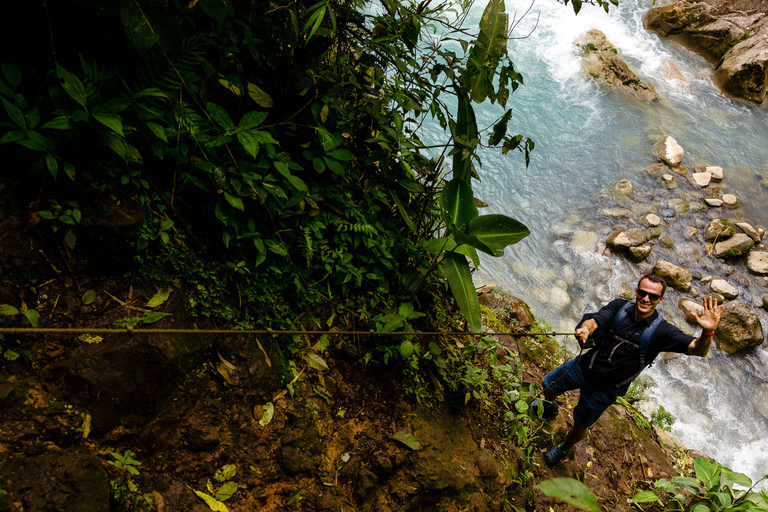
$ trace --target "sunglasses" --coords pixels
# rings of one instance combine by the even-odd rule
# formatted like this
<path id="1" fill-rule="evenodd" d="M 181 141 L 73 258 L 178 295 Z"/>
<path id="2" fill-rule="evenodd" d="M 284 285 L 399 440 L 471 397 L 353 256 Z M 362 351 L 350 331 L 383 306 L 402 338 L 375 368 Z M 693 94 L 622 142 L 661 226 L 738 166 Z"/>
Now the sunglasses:
<path id="1" fill-rule="evenodd" d="M 662 296 L 654 293 L 648 292 L 644 290 L 638 288 L 636 291 L 639 297 L 639 298 L 643 299 L 647 296 L 648 297 L 650 301 L 654 302 L 659 300 Z"/>

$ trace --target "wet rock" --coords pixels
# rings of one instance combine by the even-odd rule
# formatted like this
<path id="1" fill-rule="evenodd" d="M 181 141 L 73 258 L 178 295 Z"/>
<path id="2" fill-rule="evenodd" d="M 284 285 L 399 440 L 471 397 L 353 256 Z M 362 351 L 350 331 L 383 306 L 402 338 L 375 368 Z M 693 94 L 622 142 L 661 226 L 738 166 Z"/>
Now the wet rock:
<path id="1" fill-rule="evenodd" d="M 647 236 L 641 229 L 636 228 L 626 231 L 619 229 L 611 233 L 606 240 L 606 244 L 613 249 L 626 249 L 643 244 L 649 240 Z"/>
<path id="2" fill-rule="evenodd" d="M 735 195 L 731 194 L 724 194 L 722 197 L 723 202 L 723 206 L 731 208 L 734 208 L 738 206 L 738 199 Z"/>
<path id="3" fill-rule="evenodd" d="M 666 37 L 671 36 L 689 48 L 700 53 L 716 65 L 712 80 L 724 91 L 734 96 L 760 103 L 765 98 L 767 84 L 766 75 L 766 62 L 768 58 L 768 45 L 766 41 L 766 27 L 763 21 L 763 10 L 749 10 L 741 6 L 729 6 L 737 2 L 721 2 L 717 7 L 711 2 L 684 0 L 668 6 L 651 9 L 644 18 L 645 27 Z"/>
<path id="4" fill-rule="evenodd" d="M 705 172 L 701 173 L 693 173 L 691 176 L 693 183 L 697 186 L 701 188 L 707 187 L 712 179 L 712 175 L 708 173 Z"/>
<path id="5" fill-rule="evenodd" d="M 642 244 L 642 245 L 630 247 L 629 252 L 634 259 L 638 261 L 646 259 L 651 254 L 652 250 L 652 246 L 648 244 Z"/>
<path id="6" fill-rule="evenodd" d="M 719 258 L 733 258 L 747 253 L 754 246 L 754 240 L 745 234 L 737 233 L 728 239 L 714 244 L 712 252 L 712 256 Z"/>
<path id="7" fill-rule="evenodd" d="M 619 56 L 617 51 L 601 31 L 593 29 L 578 38 L 575 43 L 582 51 L 585 58 L 585 68 L 588 74 L 597 80 L 624 94 L 630 95 L 642 101 L 655 101 L 660 98 L 652 84 L 640 80 L 635 74 Z"/>
<path id="8" fill-rule="evenodd" d="M 750 350 L 762 344 L 764 337 L 762 326 L 758 317 L 742 300 L 735 300 L 725 304 L 720 323 L 716 331 L 715 341 L 719 349 L 730 354 Z"/>
<path id="9" fill-rule="evenodd" d="M 679 145 L 675 139 L 670 136 L 666 136 L 656 142 L 652 149 L 652 154 L 663 162 L 673 167 L 680 165 L 684 156 L 684 149 Z"/>
<path id="10" fill-rule="evenodd" d="M 709 222 L 706 227 L 704 232 L 704 236 L 707 241 L 721 240 L 721 241 L 732 237 L 736 232 L 736 228 L 729 220 L 722 218 L 716 218 Z"/>
<path id="11" fill-rule="evenodd" d="M 690 272 L 669 262 L 663 260 L 659 260 L 655 263 L 653 271 L 654 273 L 663 277 L 668 285 L 679 291 L 686 292 L 691 288 L 692 278 Z"/>
<path id="12" fill-rule="evenodd" d="M 675 217 L 675 212 L 673 209 L 669 208 L 664 208 L 659 211 L 659 215 L 664 218 L 671 218 Z"/>
<path id="13" fill-rule="evenodd" d="M 709 286 L 712 292 L 721 294 L 723 296 L 728 299 L 735 299 L 739 295 L 739 291 L 733 286 L 724 279 L 720 278 L 713 278 Z"/>
<path id="14" fill-rule="evenodd" d="M 614 207 L 612 208 L 606 208 L 600 211 L 604 216 L 613 218 L 622 217 L 629 217 L 632 213 L 630 209 L 618 207 Z"/>
<path id="15" fill-rule="evenodd" d="M 756 242 L 761 242 L 761 237 L 757 230 L 753 226 L 748 223 L 744 222 L 735 222 L 736 226 L 738 227 L 746 234 Z"/>
<path id="16" fill-rule="evenodd" d="M 616 199 L 632 199 L 634 195 L 634 185 L 632 181 L 625 178 L 618 181 L 611 186 L 611 190 L 615 196 L 624 196 Z"/>
<path id="17" fill-rule="evenodd" d="M 723 205 L 723 201 L 721 199 L 715 198 L 703 198 L 703 200 L 708 206 L 713 207 L 720 207 Z"/>
<path id="18" fill-rule="evenodd" d="M 764 294 L 762 296 L 761 294 L 762 308 L 768 310 L 768 294 Z"/>
<path id="19" fill-rule="evenodd" d="M 570 243 L 571 248 L 577 253 L 581 254 L 590 252 L 594 252 L 597 246 L 597 234 L 593 231 L 576 231 L 571 238 Z"/>
<path id="20" fill-rule="evenodd" d="M 678 302 L 678 308 L 683 312 L 685 317 L 687 321 L 691 322 L 695 322 L 696 320 L 692 313 L 695 313 L 700 316 L 704 314 L 705 310 L 703 306 L 699 302 L 686 298 L 681 298 Z"/>
<path id="21" fill-rule="evenodd" d="M 690 206 L 688 202 L 682 199 L 673 198 L 669 202 L 669 207 L 672 208 L 677 216 L 682 216 L 689 212 Z"/>
<path id="22" fill-rule="evenodd" d="M 699 173 L 706 173 L 710 174 L 712 180 L 717 181 L 722 181 L 724 178 L 724 173 L 722 167 L 716 166 L 702 166 L 700 167 L 696 167 L 695 171 Z"/>
<path id="23" fill-rule="evenodd" d="M 659 241 L 666 247 L 671 248 L 673 248 L 675 244 L 674 239 L 669 236 L 664 235 L 666 236 L 661 237 Z"/>
<path id="24" fill-rule="evenodd" d="M 633 287 L 627 283 L 623 283 L 620 287 L 618 297 L 628 300 L 634 300 L 635 296 L 634 295 Z"/>
<path id="25" fill-rule="evenodd" d="M 673 175 L 669 174 L 664 174 L 661 178 L 662 183 L 665 187 L 669 189 L 673 189 L 677 187 L 677 184 L 676 179 Z"/>
<path id="26" fill-rule="evenodd" d="M 753 272 L 759 274 L 768 274 L 768 252 L 755 250 L 753 249 L 748 252 L 745 264 L 748 269 Z"/>
<path id="27" fill-rule="evenodd" d="M 648 231 L 649 237 L 652 238 L 659 238 L 661 235 L 661 230 L 657 227 L 650 227 Z"/>
<path id="28" fill-rule="evenodd" d="M 658 227 L 661 222 L 661 220 L 659 216 L 652 213 L 651 213 L 643 217 L 642 221 L 646 226 L 653 227 Z"/>

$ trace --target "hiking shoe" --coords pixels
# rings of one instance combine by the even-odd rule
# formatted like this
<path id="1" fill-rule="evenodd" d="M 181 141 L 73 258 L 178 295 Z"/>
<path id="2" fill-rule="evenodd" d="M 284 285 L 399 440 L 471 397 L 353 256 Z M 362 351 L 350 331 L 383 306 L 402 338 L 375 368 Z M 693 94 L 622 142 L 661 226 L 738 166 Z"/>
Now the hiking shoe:
<path id="1" fill-rule="evenodd" d="M 557 464 L 568 455 L 569 450 L 565 448 L 562 444 L 552 447 L 544 453 L 543 458 L 546 465 L 551 467 Z"/>
<path id="2" fill-rule="evenodd" d="M 541 417 L 545 419 L 550 419 L 554 418 L 558 415 L 559 411 L 557 404 L 553 402 L 550 402 L 542 399 L 532 401 L 529 405 L 533 410 L 534 414 L 538 416 L 538 409 L 540 404 L 543 404 L 543 411 Z"/>

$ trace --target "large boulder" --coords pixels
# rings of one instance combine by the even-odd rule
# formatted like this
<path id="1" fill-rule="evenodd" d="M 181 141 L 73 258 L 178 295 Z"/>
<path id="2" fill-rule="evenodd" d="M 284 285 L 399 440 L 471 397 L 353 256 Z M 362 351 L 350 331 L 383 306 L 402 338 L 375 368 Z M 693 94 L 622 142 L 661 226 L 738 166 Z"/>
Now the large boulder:
<path id="1" fill-rule="evenodd" d="M 658 275 L 664 278 L 668 285 L 679 291 L 686 292 L 691 289 L 692 281 L 692 277 L 689 271 L 664 260 L 658 260 L 653 267 L 653 272 Z"/>
<path id="2" fill-rule="evenodd" d="M 751 9 L 740 7 L 729 1 L 710 0 L 704 1 L 683 0 L 671 5 L 651 9 L 644 18 L 645 27 L 665 37 L 670 37 L 704 56 L 715 65 L 713 80 L 726 94 L 760 103 L 765 98 L 768 85 L 768 28 L 764 5 L 758 5 Z"/>
<path id="3" fill-rule="evenodd" d="M 653 85 L 647 82 L 641 81 L 622 59 L 618 55 L 616 48 L 607 40 L 605 34 L 599 30 L 593 29 L 578 38 L 575 43 L 582 51 L 586 61 L 585 66 L 587 73 L 598 81 L 606 84 L 613 89 L 625 94 L 647 102 L 658 100 L 659 96 Z"/>
<path id="4" fill-rule="evenodd" d="M 680 165 L 684 156 L 684 150 L 672 136 L 665 136 L 655 143 L 652 149 L 652 154 L 666 164 L 674 167 Z"/>
<path id="5" fill-rule="evenodd" d="M 747 235 L 742 233 L 737 233 L 729 239 L 715 243 L 712 252 L 712 256 L 719 258 L 731 258 L 740 256 L 748 252 L 754 245 L 754 240 Z"/>
<path id="6" fill-rule="evenodd" d="M 715 342 L 720 350 L 730 354 L 749 350 L 761 345 L 764 339 L 762 326 L 757 315 L 742 300 L 735 300 L 725 304 L 720 323 L 716 331 Z"/>

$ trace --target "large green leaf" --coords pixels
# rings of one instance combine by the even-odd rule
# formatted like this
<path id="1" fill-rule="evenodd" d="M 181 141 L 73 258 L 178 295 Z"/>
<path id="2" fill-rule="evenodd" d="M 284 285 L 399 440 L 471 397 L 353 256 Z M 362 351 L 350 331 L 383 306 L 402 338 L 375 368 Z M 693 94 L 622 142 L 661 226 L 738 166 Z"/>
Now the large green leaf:
<path id="1" fill-rule="evenodd" d="M 475 114 L 469 98 L 466 91 L 457 84 L 454 88 L 456 93 L 458 102 L 457 111 L 456 122 L 453 128 L 453 136 L 455 141 L 453 153 L 453 178 L 463 180 L 469 183 L 471 178 L 471 154 L 473 153 L 478 141 L 478 132 Z"/>
<path id="2" fill-rule="evenodd" d="M 500 59 L 507 53 L 508 15 L 505 11 L 504 0 L 491 0 L 487 5 L 480 23 L 480 32 L 470 51 L 467 67 L 465 83 L 473 100 L 478 103 L 482 103 L 486 98 L 494 94 L 493 77 Z"/>
<path id="3" fill-rule="evenodd" d="M 552 497 L 560 499 L 578 508 L 592 512 L 600 512 L 600 508 L 594 493 L 584 484 L 572 478 L 554 478 L 542 482 L 536 486 L 540 490 L 546 495 Z"/>
<path id="4" fill-rule="evenodd" d="M 719 480 L 720 467 L 719 465 L 702 457 L 695 460 L 694 463 L 694 467 L 696 476 L 707 489 L 712 489 L 719 484 L 720 478 Z"/>
<path id="5" fill-rule="evenodd" d="M 455 228 L 464 231 L 473 219 L 477 217 L 478 211 L 474 203 L 472 188 L 466 181 L 455 178 L 447 183 L 440 195 L 439 200 L 440 211 L 444 222 L 448 228 L 457 227 Z"/>
<path id="6" fill-rule="evenodd" d="M 67 94 L 85 109 L 87 102 L 87 96 L 85 88 L 83 84 L 78 77 L 64 69 L 64 68 L 57 63 L 56 66 L 57 74 L 62 80 L 62 86 Z"/>
<path id="7" fill-rule="evenodd" d="M 477 237 L 477 239 L 486 244 L 504 247 L 518 242 L 530 234 L 530 232 L 527 227 L 518 221 L 507 216 L 496 214 L 475 217 L 469 224 L 468 234 Z"/>
<path id="8" fill-rule="evenodd" d="M 446 253 L 442 263 L 442 269 L 451 290 L 461 311 L 473 332 L 480 332 L 481 328 L 481 317 L 479 301 L 476 293 L 468 263 L 464 255 L 453 253 Z"/>

